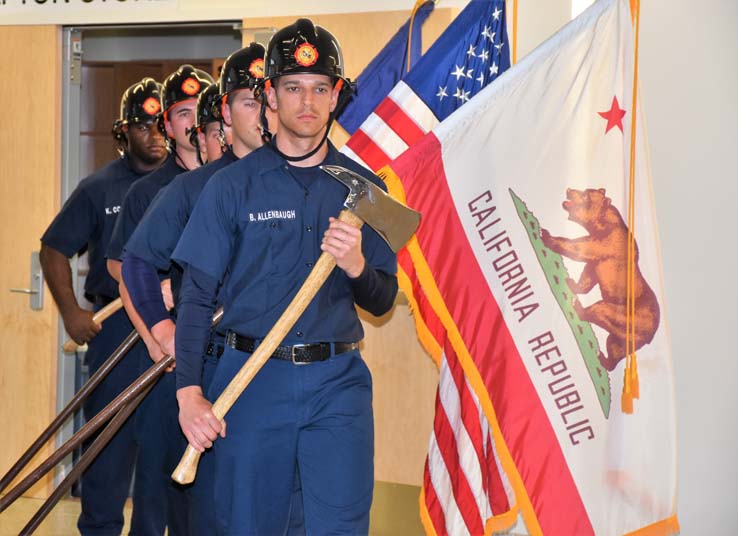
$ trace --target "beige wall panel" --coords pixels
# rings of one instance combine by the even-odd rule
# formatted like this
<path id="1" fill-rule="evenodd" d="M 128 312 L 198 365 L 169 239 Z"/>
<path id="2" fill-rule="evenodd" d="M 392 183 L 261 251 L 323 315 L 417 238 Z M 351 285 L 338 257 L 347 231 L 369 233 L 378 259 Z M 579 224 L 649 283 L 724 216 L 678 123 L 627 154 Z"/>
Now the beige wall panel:
<path id="1" fill-rule="evenodd" d="M 57 312 L 47 287 L 42 311 L 31 311 L 27 295 L 7 292 L 9 287 L 27 287 L 29 283 L 30 253 L 40 247 L 39 237 L 59 208 L 60 189 L 61 47 L 60 29 L 52 26 L 21 26 L 0 29 L 0 69 L 12 83 L 0 84 L 0 101 L 3 105 L 4 115 L 0 130 L 0 211 L 3 223 L 0 227 L 0 336 L 3 354 L 0 364 L 0 425 L 4 440 L 0 455 L 0 472 L 4 473 L 54 417 L 56 393 L 56 346 Z M 51 480 L 47 477 L 26 494 L 44 498 L 49 493 Z M 50 454 L 48 450 L 38 456 Z"/>
<path id="2" fill-rule="evenodd" d="M 438 383 L 438 371 L 436 365 L 421 347 L 416 335 L 413 319 L 406 304 L 396 304 L 390 313 L 378 319 L 363 311 L 361 317 L 365 332 L 362 354 L 372 374 L 373 382 L 375 429 L 375 480 L 417 486 L 422 484 L 423 469 L 433 421 L 436 391 Z"/>
<path id="3" fill-rule="evenodd" d="M 375 420 L 375 479 L 384 481 L 420 486 L 433 417 L 438 375 L 435 365 L 419 344 L 407 305 L 397 305 L 390 313 L 377 320 L 362 311 L 362 318 L 366 334 L 362 352 L 373 376 Z M 253 30 L 269 27 L 279 28 L 292 23 L 300 16 L 308 16 L 316 23 L 330 30 L 341 43 L 348 78 L 355 79 L 409 16 L 409 11 L 310 16 L 303 14 L 287 17 L 244 19 L 244 45 L 253 41 Z M 423 48 L 425 52 L 459 12 L 458 8 L 436 8 L 423 26 Z M 339 147 L 344 144 L 348 136 L 337 124 L 332 131 L 332 139 Z"/>

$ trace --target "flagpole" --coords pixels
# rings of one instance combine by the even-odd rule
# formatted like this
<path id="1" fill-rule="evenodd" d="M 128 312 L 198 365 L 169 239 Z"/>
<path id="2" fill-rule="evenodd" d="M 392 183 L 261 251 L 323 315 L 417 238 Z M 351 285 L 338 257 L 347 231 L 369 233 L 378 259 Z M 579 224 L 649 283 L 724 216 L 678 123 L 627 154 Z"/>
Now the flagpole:
<path id="1" fill-rule="evenodd" d="M 411 68 L 411 56 L 412 48 L 411 50 L 412 40 L 414 19 L 417 12 L 420 7 L 429 0 L 416 0 L 415 4 L 411 12 L 409 25 L 408 30 L 407 49 L 406 72 L 409 72 Z"/>
<path id="2" fill-rule="evenodd" d="M 635 337 L 635 278 L 636 274 L 635 211 L 635 183 L 636 135 L 638 76 L 639 44 L 640 0 L 630 0 L 631 16 L 635 31 L 634 62 L 631 115 L 630 158 L 629 178 L 628 237 L 628 260 L 626 288 L 626 362 L 623 391 L 621 401 L 621 407 L 624 413 L 633 413 L 633 399 L 639 399 L 639 383 L 638 379 Z"/>
<path id="3" fill-rule="evenodd" d="M 513 31 L 512 56 L 512 63 L 513 65 L 517 63 L 517 45 L 518 23 L 518 0 L 513 0 Z"/>
<path id="4" fill-rule="evenodd" d="M 512 22 L 511 53 L 511 65 L 517 64 L 517 50 L 518 16 L 518 0 L 505 0 L 505 7 L 509 14 L 510 3 L 512 3 Z"/>

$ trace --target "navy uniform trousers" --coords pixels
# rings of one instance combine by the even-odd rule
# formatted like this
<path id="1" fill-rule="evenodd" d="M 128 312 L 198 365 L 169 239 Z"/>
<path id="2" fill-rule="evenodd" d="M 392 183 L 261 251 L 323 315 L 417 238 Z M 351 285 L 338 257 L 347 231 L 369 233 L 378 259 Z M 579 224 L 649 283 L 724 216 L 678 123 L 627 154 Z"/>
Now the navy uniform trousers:
<path id="1" fill-rule="evenodd" d="M 193 536 L 210 535 L 216 534 L 215 495 L 214 473 L 215 469 L 215 458 L 213 449 L 208 449 L 201 455 L 195 481 L 187 487 L 187 511 L 189 516 L 187 521 L 189 534 Z M 305 536 L 305 530 L 301 490 L 299 475 L 295 474 L 290 502 L 290 516 L 286 533 L 289 536 Z M 202 386 L 203 392 L 207 393 L 213 379 L 219 360 L 216 356 L 218 352 L 217 346 L 221 346 L 220 351 L 223 351 L 222 344 L 216 345 L 216 355 L 205 355 L 202 374 Z M 182 433 L 170 439 L 180 447 L 169 450 L 183 454 L 188 444 Z M 169 459 L 169 465 L 173 465 L 173 469 L 179 462 L 180 456 L 174 460 Z M 172 422 L 166 427 L 168 430 L 179 429 L 178 421 L 175 427 Z"/>
<path id="2" fill-rule="evenodd" d="M 166 527 L 168 536 L 197 536 L 211 532 L 196 532 L 191 528 L 187 489 L 172 480 L 171 475 L 186 447 L 186 441 L 178 423 L 178 406 L 176 398 L 176 378 L 174 372 L 166 372 L 158 381 L 138 408 L 135 418 L 135 432 L 140 448 L 134 487 L 135 498 L 133 516 L 135 518 L 139 509 L 153 510 L 151 515 L 142 516 L 143 524 L 138 527 L 132 527 L 131 536 L 148 536 L 163 535 Z M 139 367 L 141 374 L 154 364 L 147 353 L 139 357 Z M 207 475 L 207 471 L 203 471 L 203 475 Z"/>
<path id="3" fill-rule="evenodd" d="M 358 351 L 351 351 L 314 364 L 296 365 L 289 361 L 269 359 L 225 417 L 228 424 L 226 438 L 219 438 L 214 445 L 216 534 L 221 535 L 243 535 L 278 536 L 290 533 L 293 526 L 295 478 L 297 470 L 301 487 L 305 529 L 307 533 L 323 536 L 333 534 L 367 534 L 373 489 L 373 427 L 371 374 Z M 250 355 L 227 347 L 220 361 L 208 394 L 211 401 L 216 399 Z"/>
<path id="4" fill-rule="evenodd" d="M 179 460 L 173 461 L 176 452 L 183 453 L 185 446 L 172 448 L 173 430 L 178 431 L 176 400 L 174 396 L 174 374 L 168 372 L 157 383 L 138 407 L 135 414 L 124 424 L 82 477 L 82 513 L 77 524 L 82 536 L 97 536 L 120 535 L 123 528 L 123 507 L 128 496 L 135 465 L 134 500 L 130 531 L 130 536 L 162 536 L 168 523 L 168 534 L 172 536 L 196 536 L 213 533 L 212 509 L 202 508 L 199 519 L 206 515 L 203 521 L 195 524 L 183 514 L 188 499 L 186 494 L 169 476 Z M 84 402 L 84 413 L 87 420 L 93 417 L 153 364 L 143 343 L 138 342 Z M 86 359 L 91 376 L 131 332 L 133 327 L 122 309 L 104 322 L 103 331 L 89 343 Z M 212 490 L 212 469 L 208 469 L 209 456 L 203 456 L 203 466 L 198 475 L 200 488 Z M 216 367 L 213 359 L 203 372 L 211 377 Z M 213 499 L 200 496 L 200 502 Z"/>
<path id="5" fill-rule="evenodd" d="M 123 508 L 129 493 L 137 452 L 133 419 L 130 418 L 101 452 L 82 476 L 83 493 L 81 499 L 82 512 L 78 521 L 78 528 L 83 536 L 120 535 L 123 527 Z M 139 342 L 129 351 L 85 401 L 83 407 L 85 419 L 90 420 L 138 377 L 138 362 L 140 354 L 146 353 L 145 346 Z M 124 310 L 120 310 L 105 321 L 101 332 L 89 342 L 85 359 L 91 375 L 95 373 L 126 337 L 134 330 Z M 92 443 L 94 437 L 85 443 L 84 450 Z"/>
<path id="6" fill-rule="evenodd" d="M 187 441 L 179 426 L 174 373 L 166 373 L 142 403 L 136 413 L 135 434 L 141 444 L 148 448 L 146 456 L 140 456 L 137 465 L 134 495 L 135 499 L 130 536 L 146 536 L 163 535 L 166 526 L 168 536 L 198 536 L 215 534 L 216 519 L 215 514 L 214 455 L 211 448 L 200 457 L 196 479 L 193 484 L 186 486 L 177 485 L 170 477 L 187 446 Z M 288 535 L 293 536 L 305 535 L 300 478 L 294 477 Z M 213 379 L 219 360 L 216 356 L 208 355 L 203 358 L 202 391 L 207 393 Z M 153 364 L 145 350 L 140 357 L 140 368 L 144 371 Z"/>

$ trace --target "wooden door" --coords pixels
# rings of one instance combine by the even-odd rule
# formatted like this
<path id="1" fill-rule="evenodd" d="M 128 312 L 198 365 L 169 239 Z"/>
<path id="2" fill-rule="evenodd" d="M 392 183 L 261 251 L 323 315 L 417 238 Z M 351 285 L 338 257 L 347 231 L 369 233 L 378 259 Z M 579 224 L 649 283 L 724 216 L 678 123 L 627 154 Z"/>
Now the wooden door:
<path id="1" fill-rule="evenodd" d="M 31 251 L 40 250 L 40 236 L 59 208 L 61 163 L 61 29 L 54 26 L 5 26 L 0 32 L 0 71 L 9 76 L 0 87 L 3 116 L 0 133 L 0 256 L 0 340 L 3 344 L 0 362 L 0 426 L 4 445 L 0 452 L 0 472 L 5 472 L 54 417 L 56 409 L 57 358 L 57 310 L 46 287 L 43 310 L 30 310 L 28 295 L 9 293 L 9 287 L 29 287 Z M 50 491 L 50 476 L 38 483 L 26 495 L 45 498 Z M 37 455 L 35 463 L 50 453 L 50 448 Z"/>

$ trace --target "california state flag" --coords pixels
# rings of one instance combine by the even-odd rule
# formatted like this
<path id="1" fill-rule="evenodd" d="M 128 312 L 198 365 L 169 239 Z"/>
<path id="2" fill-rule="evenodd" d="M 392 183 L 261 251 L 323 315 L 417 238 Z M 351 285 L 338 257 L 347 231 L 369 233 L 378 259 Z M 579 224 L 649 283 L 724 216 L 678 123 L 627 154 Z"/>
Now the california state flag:
<path id="1" fill-rule="evenodd" d="M 487 534 L 510 527 L 520 512 L 530 534 L 564 536 L 677 534 L 674 388 L 642 102 L 637 95 L 637 7 L 626 0 L 600 0 L 462 107 L 381 172 L 393 192 L 424 215 L 416 240 L 408 246 L 421 289 L 416 288 L 416 314 L 435 327 L 420 334 L 427 346 L 439 352 L 440 386 L 421 502 L 421 515 L 428 534 Z"/>

